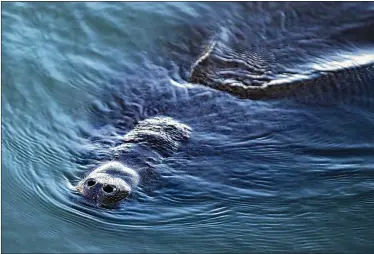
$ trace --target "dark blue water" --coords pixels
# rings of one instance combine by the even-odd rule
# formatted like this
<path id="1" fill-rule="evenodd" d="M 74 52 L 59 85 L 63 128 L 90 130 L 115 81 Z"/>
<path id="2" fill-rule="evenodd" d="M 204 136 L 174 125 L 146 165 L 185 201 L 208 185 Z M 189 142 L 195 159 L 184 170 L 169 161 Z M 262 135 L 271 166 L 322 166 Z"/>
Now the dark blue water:
<path id="1" fill-rule="evenodd" d="M 76 252 L 159 253 L 190 252 L 198 253 L 299 252 L 371 253 L 374 248 L 374 99 L 374 5 L 370 3 L 173 3 L 7 3 L 2 4 L 2 246 L 4 252 Z M 120 137 L 133 128 L 137 121 L 156 115 L 170 116 L 190 126 L 193 130 L 190 140 L 177 153 L 155 166 L 155 173 L 142 183 L 131 198 L 115 210 L 89 206 L 71 189 L 118 141 Z M 325 98 L 301 96 L 295 99 L 251 100 L 238 98 L 227 93 L 187 82 L 186 76 L 192 63 L 213 37 L 230 46 L 246 43 L 247 49 L 260 48 L 277 60 L 267 67 L 280 80 L 301 76 L 311 78 L 317 73 L 343 71 L 344 75 L 337 75 L 336 82 L 350 88 L 343 93 L 334 90 Z"/>

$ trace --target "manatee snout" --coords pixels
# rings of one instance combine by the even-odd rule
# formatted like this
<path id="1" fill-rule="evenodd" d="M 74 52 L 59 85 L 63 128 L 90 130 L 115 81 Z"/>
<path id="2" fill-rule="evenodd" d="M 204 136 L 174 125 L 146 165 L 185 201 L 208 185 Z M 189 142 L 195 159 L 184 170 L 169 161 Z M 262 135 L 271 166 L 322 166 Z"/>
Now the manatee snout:
<path id="1" fill-rule="evenodd" d="M 114 206 L 119 202 L 127 198 L 131 191 L 131 186 L 122 179 L 108 174 L 102 173 L 97 173 L 95 174 L 89 174 L 86 178 L 79 182 L 77 189 L 85 198 L 96 203 L 97 205 L 109 207 Z"/>

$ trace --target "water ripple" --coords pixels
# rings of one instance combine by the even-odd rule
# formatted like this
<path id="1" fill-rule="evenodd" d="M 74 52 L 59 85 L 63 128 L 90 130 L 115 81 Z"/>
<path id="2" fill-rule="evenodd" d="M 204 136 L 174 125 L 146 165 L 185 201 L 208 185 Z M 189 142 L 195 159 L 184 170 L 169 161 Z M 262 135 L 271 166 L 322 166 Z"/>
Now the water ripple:
<path id="1" fill-rule="evenodd" d="M 160 252 L 225 252 L 370 252 L 374 243 L 372 235 L 374 139 L 373 91 L 372 24 L 373 8 L 371 3 L 320 3 L 312 9 L 308 3 L 280 3 L 271 3 L 92 3 L 4 3 L 2 7 L 3 34 L 2 119 L 2 180 L 5 252 Z M 193 130 L 190 140 L 175 154 L 159 163 L 154 163 L 152 171 L 128 200 L 115 209 L 100 208 L 87 203 L 74 189 L 74 185 L 94 167 L 111 157 L 110 148 L 122 143 L 122 136 L 133 128 L 138 121 L 156 115 L 167 115 L 189 125 Z M 306 90 L 295 100 L 252 101 L 186 81 L 189 69 L 204 47 L 213 38 L 219 38 L 231 53 L 253 56 L 250 63 L 258 71 L 268 71 L 266 77 L 281 83 L 291 79 L 320 80 L 319 89 Z M 344 90 L 323 86 L 336 80 L 332 74 L 342 77 Z M 248 42 L 248 47 L 261 55 L 246 51 L 240 41 Z M 261 58 L 267 52 L 275 58 Z M 228 70 L 227 75 L 244 74 Z"/>

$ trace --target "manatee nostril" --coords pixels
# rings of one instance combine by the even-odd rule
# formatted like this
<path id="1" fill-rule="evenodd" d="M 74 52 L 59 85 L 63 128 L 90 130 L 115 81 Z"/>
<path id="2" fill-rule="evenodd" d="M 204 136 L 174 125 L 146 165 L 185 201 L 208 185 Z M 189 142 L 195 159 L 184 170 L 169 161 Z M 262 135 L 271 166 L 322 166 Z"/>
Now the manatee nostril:
<path id="1" fill-rule="evenodd" d="M 87 182 L 87 186 L 89 186 L 90 187 L 95 185 L 96 183 L 96 181 L 94 180 L 90 180 L 88 181 Z"/>
<path id="2" fill-rule="evenodd" d="M 110 185 L 106 185 L 103 187 L 103 191 L 108 193 L 112 193 L 114 191 L 114 187 Z"/>

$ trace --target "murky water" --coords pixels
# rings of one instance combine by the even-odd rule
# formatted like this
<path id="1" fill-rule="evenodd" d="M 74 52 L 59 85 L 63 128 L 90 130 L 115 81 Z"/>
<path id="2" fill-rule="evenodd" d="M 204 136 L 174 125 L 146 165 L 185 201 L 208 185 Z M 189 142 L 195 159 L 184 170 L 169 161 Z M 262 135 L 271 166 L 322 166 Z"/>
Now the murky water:
<path id="1" fill-rule="evenodd" d="M 4 252 L 86 252 L 157 253 L 183 252 L 206 253 L 229 252 L 302 252 L 371 253 L 374 248 L 374 134 L 374 72 L 374 5 L 370 3 L 148 3 L 9 3 L 2 3 L 2 240 Z M 185 76 L 200 51 L 213 35 L 232 46 L 243 40 L 255 47 L 265 48 L 277 60 L 271 68 L 282 78 L 289 78 L 288 74 L 308 76 L 330 71 L 350 69 L 337 77 L 336 82 L 350 88 L 344 93 L 329 90 L 334 96 L 290 99 L 260 100 L 241 99 L 224 92 L 187 82 Z M 75 184 L 107 155 L 108 148 L 118 143 L 118 137 L 131 130 L 138 121 L 156 115 L 170 116 L 190 126 L 193 130 L 190 140 L 177 153 L 155 166 L 154 175 L 142 183 L 131 198 L 116 209 L 97 208 L 86 204 L 68 187 Z M 365 69 L 365 73 L 354 71 L 356 67 Z"/>

